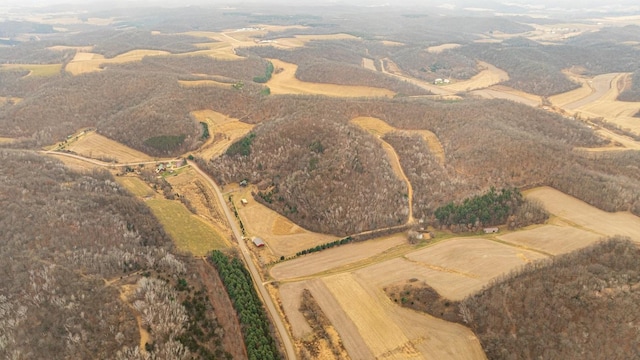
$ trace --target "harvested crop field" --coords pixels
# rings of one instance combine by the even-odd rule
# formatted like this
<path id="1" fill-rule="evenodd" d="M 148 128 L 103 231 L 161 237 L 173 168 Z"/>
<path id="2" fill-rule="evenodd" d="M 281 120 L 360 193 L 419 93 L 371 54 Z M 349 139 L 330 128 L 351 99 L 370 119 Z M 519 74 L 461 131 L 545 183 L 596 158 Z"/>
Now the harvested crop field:
<path id="1" fill-rule="evenodd" d="M 446 50 L 449 50 L 457 48 L 461 46 L 461 44 L 453 43 L 446 43 L 440 45 L 428 47 L 427 51 L 431 53 L 440 53 Z"/>
<path id="2" fill-rule="evenodd" d="M 350 264 L 375 256 L 400 245 L 406 244 L 406 237 L 402 234 L 398 234 L 382 238 L 344 245 L 319 252 L 306 255 L 275 265 L 271 270 L 271 276 L 277 280 L 284 280 L 308 276 L 319 273 Z"/>
<path id="3" fill-rule="evenodd" d="M 420 250 L 407 254 L 405 258 L 427 268 L 444 273 L 480 280 L 483 286 L 496 277 L 515 269 L 529 262 L 546 258 L 544 254 L 503 244 L 483 238 L 454 238 Z M 461 287 L 452 299 L 459 299 L 480 289 L 476 288 L 465 289 Z M 438 290 L 448 287 L 448 283 L 439 283 L 426 280 L 430 285 Z"/>
<path id="4" fill-rule="evenodd" d="M 570 104 L 575 103 L 585 98 L 590 96 L 594 91 L 590 85 L 591 79 L 576 75 L 566 69 L 563 74 L 575 82 L 576 82 L 582 85 L 579 88 L 563 93 L 551 96 L 549 100 L 553 105 L 561 107 L 565 107 Z"/>
<path id="5" fill-rule="evenodd" d="M 594 207 L 582 201 L 570 196 L 550 187 L 540 187 L 525 191 L 525 197 L 541 201 L 545 208 L 554 215 L 571 223 L 602 236 L 606 236 L 621 235 L 630 237 L 633 241 L 640 242 L 640 218 L 628 212 L 609 213 Z"/>
<path id="6" fill-rule="evenodd" d="M 249 190 L 238 193 L 234 193 L 233 200 L 249 236 L 257 236 L 261 238 L 265 241 L 275 257 L 286 256 L 290 256 L 300 251 L 336 240 L 335 236 L 311 232 L 295 224 L 288 226 L 289 220 L 276 212 L 257 202 L 252 197 Z M 244 197 L 248 203 L 243 206 L 240 201 Z M 288 233 L 285 234 L 285 228 L 288 228 Z"/>
<path id="7" fill-rule="evenodd" d="M 291 48 L 302 47 L 306 45 L 309 41 L 316 40 L 322 41 L 323 40 L 344 40 L 361 39 L 349 34 L 337 33 L 339 34 L 315 35 L 294 35 L 294 37 L 284 38 L 279 38 L 270 43 L 278 47 Z"/>
<path id="8" fill-rule="evenodd" d="M 320 83 L 303 82 L 297 79 L 295 75 L 298 66 L 294 64 L 288 63 L 275 59 L 269 59 L 273 64 L 276 69 L 272 77 L 266 85 L 270 88 L 272 94 L 310 94 L 323 95 L 337 97 L 393 97 L 395 93 L 387 89 L 362 86 L 350 86 Z"/>
<path id="9" fill-rule="evenodd" d="M 0 137 L 0 144 L 7 144 L 12 142 L 16 140 L 12 138 Z"/>
<path id="10" fill-rule="evenodd" d="M 444 149 L 438 137 L 432 132 L 428 130 L 407 130 L 397 129 L 388 124 L 384 121 L 380 119 L 371 117 L 356 117 L 350 121 L 375 136 L 380 137 L 392 132 L 397 131 L 408 134 L 419 134 L 424 140 L 434 155 L 438 157 L 441 165 L 445 163 L 445 156 Z M 402 171 L 400 178 L 403 178 L 404 174 Z M 397 171 L 396 174 L 400 174 Z"/>
<path id="11" fill-rule="evenodd" d="M 68 149 L 76 153 L 86 157 L 107 161 L 115 161 L 119 163 L 131 163 L 149 161 L 153 160 L 150 156 L 139 151 L 128 147 L 120 143 L 110 139 L 95 132 L 88 132 L 79 136 L 77 140 L 72 142 L 68 145 Z"/>
<path id="12" fill-rule="evenodd" d="M 570 252 L 590 245 L 602 238 L 601 235 L 564 224 L 566 226 L 550 225 L 544 225 L 499 236 L 497 238 L 506 242 L 548 253 L 553 255 L 557 255 Z"/>
<path id="13" fill-rule="evenodd" d="M 189 252 L 196 256 L 204 256 L 213 250 L 225 248 L 229 246 L 227 240 L 215 229 L 197 216 L 192 214 L 184 205 L 177 201 L 161 199 L 152 199 L 145 202 L 151 209 L 153 213 L 158 219 L 163 226 L 165 230 L 171 237 L 179 250 Z"/>
<path id="14" fill-rule="evenodd" d="M 373 287 L 362 281 L 358 276 L 347 273 L 324 278 L 323 281 L 331 294 L 353 323 L 359 334 L 375 358 L 394 359 L 419 358 L 432 359 L 485 359 L 480 343 L 470 330 L 458 324 L 448 322 L 420 313 L 400 307 L 391 301 L 382 290 Z M 346 346 L 345 331 L 338 326 L 336 326 Z"/>
<path id="15" fill-rule="evenodd" d="M 373 71 L 377 71 L 377 70 L 375 66 L 374 60 L 369 58 L 362 58 L 362 67 Z"/>
<path id="16" fill-rule="evenodd" d="M 496 67 L 488 63 L 479 61 L 478 66 L 481 71 L 470 79 L 465 81 L 456 82 L 445 87 L 448 89 L 456 92 L 469 91 L 479 89 L 483 89 L 500 83 L 509 79 L 507 72 Z"/>
<path id="17" fill-rule="evenodd" d="M 77 52 L 73 60 L 66 66 L 65 70 L 74 75 L 77 75 L 90 72 L 101 71 L 101 64 L 117 64 L 129 62 L 140 61 L 143 57 L 148 56 L 169 55 L 169 52 L 157 50 L 133 50 L 109 59 L 99 54 L 83 52 Z"/>
<path id="18" fill-rule="evenodd" d="M 231 88 L 233 84 L 218 82 L 219 81 L 209 80 L 179 80 L 178 82 L 181 86 L 188 87 L 193 87 L 212 86 L 216 86 L 220 87 Z"/>
<path id="19" fill-rule="evenodd" d="M 504 99 L 509 100 L 533 107 L 537 107 L 541 105 L 542 102 L 540 97 L 538 96 L 519 91 L 512 88 L 501 85 L 495 85 L 488 88 L 472 91 L 471 94 L 487 99 Z"/>
<path id="20" fill-rule="evenodd" d="M 207 123 L 209 127 L 210 137 L 202 147 L 197 151 L 202 157 L 208 159 L 220 155 L 236 140 L 244 136 L 253 129 L 253 125 L 247 124 L 218 112 L 208 109 L 204 110 L 192 111 L 191 114 L 196 120 Z"/>

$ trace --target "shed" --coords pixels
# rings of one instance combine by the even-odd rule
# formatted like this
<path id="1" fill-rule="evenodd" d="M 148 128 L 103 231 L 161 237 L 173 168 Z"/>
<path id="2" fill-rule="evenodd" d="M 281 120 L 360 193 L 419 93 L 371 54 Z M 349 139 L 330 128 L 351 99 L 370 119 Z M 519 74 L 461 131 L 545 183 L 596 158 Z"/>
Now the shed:
<path id="1" fill-rule="evenodd" d="M 252 241 L 255 246 L 258 247 L 264 247 L 265 245 L 264 241 L 260 238 L 257 237 L 253 237 Z"/>
<path id="2" fill-rule="evenodd" d="M 242 205 L 247 205 L 248 203 L 247 199 L 246 198 L 242 198 L 241 201 Z"/>
<path id="3" fill-rule="evenodd" d="M 493 233 L 497 233 L 499 232 L 499 228 L 495 227 L 491 227 L 493 228 L 484 228 L 483 230 L 485 234 Z"/>

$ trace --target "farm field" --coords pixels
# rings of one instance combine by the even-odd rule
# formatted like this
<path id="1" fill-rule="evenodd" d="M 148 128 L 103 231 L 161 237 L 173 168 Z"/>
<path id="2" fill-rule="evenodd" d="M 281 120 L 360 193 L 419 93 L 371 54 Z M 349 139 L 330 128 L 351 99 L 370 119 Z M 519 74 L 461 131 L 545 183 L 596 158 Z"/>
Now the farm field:
<path id="1" fill-rule="evenodd" d="M 212 86 L 217 86 L 221 87 L 230 88 L 234 85 L 232 84 L 219 82 L 214 80 L 178 80 L 178 82 L 181 86 L 190 87 Z"/>
<path id="2" fill-rule="evenodd" d="M 198 121 L 207 123 L 209 127 L 210 138 L 206 142 L 197 152 L 201 157 L 208 159 L 222 154 L 233 142 L 249 133 L 253 129 L 253 125 L 241 122 L 237 119 L 229 117 L 221 113 L 210 110 L 200 110 L 191 112 L 191 115 Z"/>
<path id="3" fill-rule="evenodd" d="M 550 187 L 540 187 L 526 191 L 524 196 L 541 201 L 547 210 L 554 215 L 577 227 L 591 231 L 601 236 L 607 236 L 620 235 L 630 237 L 633 241 L 640 242 L 640 218 L 628 212 L 609 213 L 594 207 L 582 201 L 561 192 Z"/>
<path id="4" fill-rule="evenodd" d="M 433 154 L 437 157 L 442 165 L 445 161 L 445 155 L 443 146 L 437 136 L 432 132 L 428 130 L 411 130 L 397 129 L 380 119 L 371 117 L 358 117 L 351 120 L 351 122 L 357 125 L 378 138 L 395 131 L 410 134 L 419 134 L 424 140 Z M 404 179 L 404 172 L 402 172 L 402 176 L 398 176 Z"/>
<path id="5" fill-rule="evenodd" d="M 268 247 L 259 251 L 269 262 L 281 256 L 290 256 L 300 251 L 336 240 L 335 236 L 311 232 L 293 223 L 278 213 L 255 201 L 252 197 L 249 189 L 242 191 L 233 193 L 233 200 L 249 236 L 257 236 L 263 239 Z M 240 201 L 243 197 L 249 203 L 242 205 Z"/>
<path id="6" fill-rule="evenodd" d="M 431 46 L 427 48 L 427 51 L 431 53 L 440 53 L 446 50 L 451 50 L 462 46 L 461 44 L 453 43 L 447 43 L 435 46 Z"/>
<path id="7" fill-rule="evenodd" d="M 457 92 L 467 91 L 486 88 L 500 83 L 509 79 L 507 72 L 485 62 L 478 62 L 478 66 L 481 70 L 479 73 L 468 80 L 457 82 L 445 86 L 448 89 Z"/>
<path id="8" fill-rule="evenodd" d="M 291 48 L 302 47 L 306 45 L 309 41 L 316 40 L 322 41 L 325 40 L 343 40 L 347 39 L 350 40 L 361 39 L 357 37 L 349 34 L 337 33 L 339 34 L 313 35 L 295 35 L 294 37 L 284 38 L 279 38 L 273 41 L 273 44 L 278 47 Z"/>
<path id="9" fill-rule="evenodd" d="M 137 150 L 130 148 L 120 143 L 110 139 L 95 132 L 88 132 L 78 136 L 78 139 L 69 143 L 67 149 L 86 157 L 107 161 L 115 161 L 119 163 L 130 163 L 152 161 L 154 160 L 150 156 Z"/>
<path id="10" fill-rule="evenodd" d="M 395 93 L 387 89 L 362 86 L 352 86 L 329 84 L 305 82 L 298 80 L 295 76 L 297 65 L 285 62 L 275 59 L 269 59 L 273 64 L 276 69 L 283 69 L 279 73 L 275 72 L 266 84 L 271 90 L 271 94 L 311 94 L 338 97 L 393 97 Z"/>
<path id="11" fill-rule="evenodd" d="M 140 49 L 130 51 L 112 58 L 107 59 L 103 55 L 87 52 L 78 52 L 65 69 L 65 70 L 74 75 L 97 71 L 101 71 L 101 65 L 118 64 L 129 62 L 140 61 L 143 57 L 148 56 L 169 55 L 169 52 L 157 50 L 148 50 Z"/>
<path id="12" fill-rule="evenodd" d="M 128 190 L 134 195 L 142 198 L 153 197 L 155 196 L 156 192 L 150 187 L 142 180 L 137 177 L 133 176 L 119 176 L 115 178 L 117 182 Z"/>
<path id="13" fill-rule="evenodd" d="M 533 249 L 554 255 L 564 254 L 590 245 L 602 238 L 600 234 L 574 227 L 557 220 L 556 224 L 548 224 L 503 235 L 497 236 L 497 238 L 503 241 L 530 249 Z"/>
<path id="14" fill-rule="evenodd" d="M 383 253 L 393 248 L 408 243 L 404 234 L 397 234 L 390 236 L 356 243 L 348 244 L 315 253 L 305 255 L 276 265 L 271 269 L 270 273 L 273 278 L 277 280 L 288 280 L 312 275 L 364 260 Z"/>
<path id="15" fill-rule="evenodd" d="M 12 138 L 3 137 L 0 137 L 0 144 L 7 144 L 12 142 L 16 140 Z"/>
<path id="16" fill-rule="evenodd" d="M 17 104 L 23 100 L 22 98 L 16 97 L 8 97 L 0 96 L 0 105 L 4 105 L 9 103 L 16 104 Z"/>
<path id="17" fill-rule="evenodd" d="M 504 99 L 509 100 L 533 107 L 537 107 L 541 105 L 542 102 L 540 97 L 538 96 L 519 91 L 509 87 L 501 85 L 496 85 L 483 89 L 472 91 L 469 93 L 486 99 Z"/>
<path id="18" fill-rule="evenodd" d="M 362 67 L 373 71 L 377 71 L 377 70 L 375 66 L 374 60 L 369 58 L 362 58 Z"/>
<path id="19" fill-rule="evenodd" d="M 18 69 L 28 70 L 29 72 L 28 76 L 40 76 L 45 77 L 54 75 L 59 74 L 62 68 L 62 64 L 4 64 L 0 66 L 1 69 L 9 69 L 13 70 Z"/>
<path id="20" fill-rule="evenodd" d="M 177 248 L 181 251 L 188 252 L 196 256 L 204 256 L 215 249 L 221 249 L 230 246 L 223 236 L 215 229 L 197 216 L 188 211 L 182 204 L 176 201 L 154 198 L 145 202 L 150 208 L 173 240 Z"/>
<path id="21" fill-rule="evenodd" d="M 454 238 L 420 250 L 407 254 L 404 259 L 414 262 L 418 265 L 436 271 L 437 276 L 431 279 L 427 276 L 426 282 L 439 291 L 443 290 L 443 295 L 452 299 L 461 299 L 470 294 L 479 290 L 493 279 L 512 270 L 532 261 L 543 259 L 546 255 L 536 252 L 503 244 L 483 238 Z M 475 286 L 470 287 L 462 286 L 457 289 L 451 287 L 451 280 L 458 278 L 476 279 Z M 462 279 L 464 284 L 466 279 Z"/>
<path id="22" fill-rule="evenodd" d="M 375 358 L 400 359 L 419 357 L 430 359 L 484 359 L 485 357 L 479 342 L 470 330 L 460 325 L 447 322 L 433 317 L 400 307 L 391 301 L 382 290 L 370 286 L 356 275 L 346 273 L 322 279 L 329 291 L 354 324 L 358 333 L 373 354 Z M 338 331 L 343 330 L 337 325 Z"/>
<path id="23" fill-rule="evenodd" d="M 563 93 L 555 95 L 549 97 L 549 101 L 554 105 L 559 107 L 566 108 L 570 104 L 575 103 L 581 100 L 590 96 L 594 91 L 590 85 L 591 80 L 582 76 L 577 75 L 568 70 L 564 70 L 562 73 L 569 78 L 575 82 L 581 84 L 579 88 Z"/>
<path id="24" fill-rule="evenodd" d="M 83 160 L 77 159 L 53 152 L 47 154 L 47 155 L 57 159 L 64 163 L 68 167 L 76 171 L 83 172 L 88 171 L 92 171 L 93 169 L 100 168 L 100 166 L 91 163 Z"/>

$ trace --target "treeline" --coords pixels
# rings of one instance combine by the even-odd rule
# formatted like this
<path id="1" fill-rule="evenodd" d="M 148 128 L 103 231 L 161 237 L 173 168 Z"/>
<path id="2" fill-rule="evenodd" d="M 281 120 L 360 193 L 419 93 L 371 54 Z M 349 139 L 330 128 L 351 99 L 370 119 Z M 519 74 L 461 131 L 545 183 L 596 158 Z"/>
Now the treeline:
<path id="1" fill-rule="evenodd" d="M 212 253 L 210 258 L 221 278 L 237 313 L 241 324 L 249 359 L 261 360 L 276 359 L 281 358 L 272 335 L 270 322 L 260 299 L 255 291 L 251 277 L 241 260 L 235 257 L 231 258 L 217 250 Z"/>
<path id="2" fill-rule="evenodd" d="M 353 239 L 349 236 L 344 238 L 336 240 L 332 242 L 326 243 L 320 245 L 314 246 L 316 247 L 306 249 L 296 253 L 296 256 L 300 256 L 312 253 L 339 246 L 347 244 L 353 241 Z"/>
<path id="3" fill-rule="evenodd" d="M 274 70 L 274 66 L 272 62 L 268 61 L 266 67 L 264 75 L 260 76 L 253 77 L 253 81 L 257 83 L 265 83 L 269 81 L 270 80 Z"/>
<path id="4" fill-rule="evenodd" d="M 526 201 L 518 189 L 514 188 L 504 188 L 498 191 L 492 186 L 487 193 L 464 199 L 461 203 L 457 204 L 451 202 L 436 209 L 434 215 L 440 225 L 443 226 L 451 227 L 456 231 L 476 231 L 483 227 L 515 223 L 516 216 Z M 525 226 L 534 223 L 541 223 L 548 219 L 548 213 L 540 206 L 535 207 L 535 204 L 529 204 L 529 214 L 526 219 L 518 219 L 521 226 Z"/>
<path id="5" fill-rule="evenodd" d="M 405 184 L 395 177 L 384 152 L 370 136 L 355 126 L 329 118 L 322 119 L 311 115 L 314 107 L 299 115 L 294 113 L 286 117 L 264 123 L 254 131 L 255 136 L 250 144 L 250 152 L 246 157 L 239 153 L 231 155 L 226 154 L 212 161 L 205 167 L 209 174 L 222 183 L 238 182 L 244 179 L 257 186 L 263 196 L 255 196 L 256 200 L 288 217 L 298 224 L 311 230 L 339 235 L 345 235 L 404 223 L 408 214 Z M 241 145 L 246 140 L 238 140 Z"/>
<path id="6" fill-rule="evenodd" d="M 637 285 L 640 280 L 640 252 L 636 244 L 618 237 L 590 247 L 546 261 L 537 262 L 496 281 L 485 289 L 463 301 L 461 305 L 463 319 L 479 338 L 489 359 L 521 359 L 530 358 L 563 359 L 587 358 L 592 359 L 626 359 L 637 358 L 640 354 L 636 345 L 640 342 L 640 330 L 635 325 L 640 314 L 640 308 L 636 305 L 640 298 L 640 289 Z"/>

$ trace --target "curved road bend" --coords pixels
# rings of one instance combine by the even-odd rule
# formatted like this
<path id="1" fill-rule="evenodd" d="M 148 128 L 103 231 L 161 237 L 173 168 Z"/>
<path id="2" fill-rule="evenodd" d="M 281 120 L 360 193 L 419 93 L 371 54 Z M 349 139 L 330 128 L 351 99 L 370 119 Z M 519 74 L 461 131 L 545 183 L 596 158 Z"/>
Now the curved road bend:
<path id="1" fill-rule="evenodd" d="M 217 184 L 203 171 L 192 161 L 188 161 L 189 165 L 208 181 L 215 191 L 219 201 L 222 206 L 233 233 L 236 238 L 241 250 L 242 255 L 253 279 L 254 285 L 257 289 L 277 329 L 285 349 L 286 355 L 289 360 L 296 360 L 296 355 L 293 343 L 285 326 L 279 314 L 271 297 L 263 284 L 258 270 L 251 258 L 249 251 L 233 216 Z"/>

